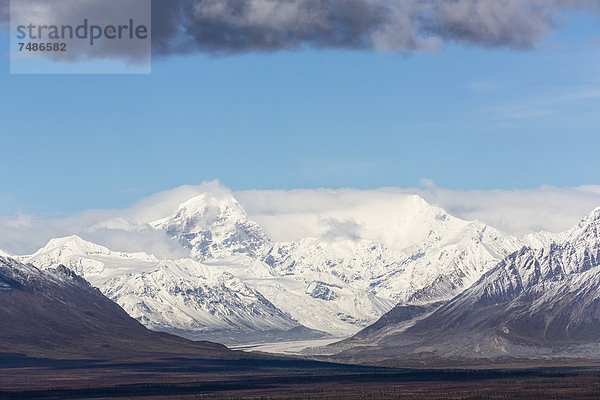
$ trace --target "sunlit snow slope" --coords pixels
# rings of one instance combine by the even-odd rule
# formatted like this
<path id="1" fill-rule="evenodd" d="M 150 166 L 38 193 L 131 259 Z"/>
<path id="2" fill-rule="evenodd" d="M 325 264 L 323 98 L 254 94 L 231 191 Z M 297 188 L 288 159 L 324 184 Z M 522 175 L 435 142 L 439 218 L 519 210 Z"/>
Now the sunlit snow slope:
<path id="1" fill-rule="evenodd" d="M 480 222 L 463 221 L 413 195 L 395 196 L 393 200 L 374 209 L 367 204 L 342 211 L 333 211 L 317 216 L 330 226 L 321 235 L 292 242 L 273 242 L 257 222 L 250 218 L 237 200 L 229 192 L 205 192 L 184 202 L 170 215 L 147 223 L 155 229 L 163 232 L 191 252 L 192 259 L 160 260 L 149 253 L 131 253 L 115 252 L 77 237 L 54 239 L 34 254 L 20 259 L 45 268 L 63 264 L 85 277 L 137 319 L 153 329 L 167 330 L 191 337 L 208 332 L 225 335 L 229 332 L 278 332 L 278 336 L 319 335 L 314 330 L 341 337 L 351 335 L 375 321 L 397 304 L 424 304 L 450 299 L 474 283 L 500 260 L 523 245 L 541 247 L 555 238 L 551 235 L 533 235 L 523 238 L 509 237 Z M 248 334 L 246 340 L 256 340 L 255 336 Z"/>

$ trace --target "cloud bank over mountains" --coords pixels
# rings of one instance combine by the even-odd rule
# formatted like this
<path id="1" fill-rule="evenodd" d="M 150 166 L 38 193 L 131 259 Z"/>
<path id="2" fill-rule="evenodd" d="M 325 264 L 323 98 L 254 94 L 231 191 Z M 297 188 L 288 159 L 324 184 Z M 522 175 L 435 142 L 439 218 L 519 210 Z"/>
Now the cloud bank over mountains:
<path id="1" fill-rule="evenodd" d="M 373 190 L 341 189 L 303 189 L 287 191 L 250 191 L 233 193 L 250 215 L 260 223 L 268 234 L 279 236 L 279 227 L 285 226 L 286 237 L 279 240 L 297 240 L 306 236 L 314 235 L 325 228 L 314 229 L 319 220 L 318 216 L 336 216 L 341 223 L 353 215 L 364 215 L 367 209 L 371 211 L 370 219 L 381 218 L 384 225 L 387 214 L 391 213 L 394 206 L 394 197 L 416 194 L 432 205 L 437 205 L 456 217 L 467 220 L 479 220 L 508 234 L 520 235 L 538 231 L 560 232 L 569 228 L 578 223 L 581 218 L 600 205 L 600 186 L 592 185 L 567 188 L 548 186 L 533 189 L 511 190 L 454 190 L 437 187 L 432 181 L 424 180 L 420 188 L 402 188 L 392 187 Z"/>
<path id="2" fill-rule="evenodd" d="M 393 214 L 398 204 L 407 204 L 399 200 L 414 194 L 462 219 L 479 220 L 509 234 L 521 234 L 539 231 L 560 232 L 576 224 L 582 217 L 600 205 L 600 186 L 584 186 L 569 188 L 545 187 L 523 190 L 479 190 L 463 191 L 440 188 L 425 180 L 422 188 L 384 188 L 371 190 L 339 189 L 257 190 L 232 192 L 217 181 L 194 186 L 184 186 L 155 194 L 125 209 L 115 210 L 92 210 L 75 214 L 65 218 L 52 219 L 23 214 L 0 217 L 0 249 L 16 254 L 30 253 L 45 245 L 48 239 L 76 234 L 86 239 L 115 250 L 133 252 L 151 248 L 158 257 L 179 258 L 188 256 L 188 252 L 162 232 L 151 228 L 149 223 L 173 214 L 181 203 L 205 192 L 234 196 L 245 209 L 249 217 L 257 221 L 268 235 L 275 241 L 293 241 L 308 237 L 315 237 L 323 239 L 386 239 L 377 237 L 380 227 L 386 226 L 388 216 Z"/>
<path id="3" fill-rule="evenodd" d="M 591 12 L 600 12 L 600 4 L 593 0 L 340 0 L 152 0 L 152 38 L 154 56 L 198 53 L 221 54 L 235 54 L 253 52 L 273 52 L 299 48 L 367 50 L 389 52 L 435 51 L 450 43 L 482 47 L 504 47 L 516 49 L 528 49 L 534 47 L 546 35 L 562 24 L 564 12 L 575 9 L 582 9 Z M 98 13 L 97 0 L 57 0 L 62 3 L 74 1 L 78 8 L 89 6 L 91 13 Z M 8 26 L 9 0 L 0 0 L 0 26 Z M 107 57 L 123 55 L 97 53 L 93 56 Z M 66 7 L 53 7 L 58 11 Z M 56 14 L 56 20 L 60 21 L 60 14 Z"/>

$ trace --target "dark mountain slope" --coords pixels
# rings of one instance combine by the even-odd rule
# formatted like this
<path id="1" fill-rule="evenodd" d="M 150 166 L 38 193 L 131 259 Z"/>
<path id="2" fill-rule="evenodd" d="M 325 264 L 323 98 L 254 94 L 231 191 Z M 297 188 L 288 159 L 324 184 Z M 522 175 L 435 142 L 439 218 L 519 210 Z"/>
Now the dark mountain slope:
<path id="1" fill-rule="evenodd" d="M 15 353 L 38 357 L 63 358 L 94 358 L 99 359 L 152 356 L 181 356 L 219 358 L 239 357 L 238 353 L 229 350 L 221 345 L 208 342 L 194 342 L 171 335 L 149 331 L 82 278 L 63 266 L 49 270 L 40 270 L 31 265 L 23 264 L 13 259 L 0 257 L 0 353 Z"/>

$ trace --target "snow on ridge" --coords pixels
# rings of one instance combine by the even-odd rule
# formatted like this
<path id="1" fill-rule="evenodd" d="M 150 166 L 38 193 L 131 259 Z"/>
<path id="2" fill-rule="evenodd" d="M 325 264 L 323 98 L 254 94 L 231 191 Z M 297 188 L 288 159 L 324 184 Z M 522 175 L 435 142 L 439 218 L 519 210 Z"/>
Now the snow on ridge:
<path id="1" fill-rule="evenodd" d="M 204 193 L 181 204 L 175 214 L 152 223 L 155 228 L 162 230 L 170 237 L 176 239 L 185 247 L 191 249 L 192 257 L 200 261 L 213 258 L 222 258 L 237 254 L 246 254 L 252 257 L 257 257 L 264 252 L 266 247 L 272 242 L 256 222 L 248 217 L 245 211 L 231 194 L 220 194 Z"/>
<path id="2" fill-rule="evenodd" d="M 479 222 L 463 221 L 428 203 L 417 195 L 406 195 L 400 204 L 392 202 L 384 208 L 358 207 L 357 218 L 367 230 L 376 231 L 391 247 L 376 241 L 332 233 L 329 237 L 314 238 L 290 243 L 272 243 L 258 224 L 248 217 L 245 211 L 232 195 L 205 193 L 182 203 L 174 215 L 158 221 L 154 225 L 190 248 L 196 261 L 142 260 L 148 262 L 133 262 L 130 254 L 113 252 L 77 237 L 57 238 L 30 258 L 39 265 L 52 266 L 59 262 L 68 266 L 102 289 L 137 318 L 151 326 L 166 326 L 169 322 L 180 329 L 200 327 L 181 315 L 194 315 L 206 321 L 180 298 L 179 290 L 200 290 L 196 285 L 205 285 L 203 290 L 207 293 L 219 286 L 228 273 L 244 285 L 233 285 L 243 299 L 246 284 L 281 310 L 312 328 L 336 334 L 350 334 L 373 322 L 398 301 L 406 301 L 420 289 L 431 287 L 419 296 L 419 301 L 433 301 L 441 296 L 451 297 L 464 285 L 468 285 L 504 253 L 494 231 Z M 338 221 L 345 215 L 333 212 L 328 230 L 336 230 Z M 207 269 L 198 261 L 221 259 L 222 265 Z M 262 326 L 241 311 L 246 317 L 237 320 L 240 325 Z M 233 301 L 223 300 L 219 306 L 247 307 Z M 228 317 L 215 311 L 223 320 L 211 319 L 216 327 L 221 326 Z M 171 288 L 173 293 L 160 289 L 168 282 L 179 282 Z M 459 287 L 448 292 L 448 282 Z M 181 275 L 183 270 L 195 273 Z M 174 309 L 168 304 L 178 304 Z"/>
<path id="3" fill-rule="evenodd" d="M 60 252 L 64 251 L 72 253 L 91 254 L 103 254 L 107 255 L 111 253 L 110 250 L 103 246 L 87 241 L 76 235 L 72 235 L 66 237 L 50 239 L 47 244 L 32 255 L 32 257 L 37 257 L 52 252 Z"/>
<path id="4" fill-rule="evenodd" d="M 77 235 L 49 240 L 48 244 L 33 254 L 19 257 L 19 261 L 29 262 L 42 269 L 55 268 L 60 264 L 64 265 L 92 283 L 98 285 L 115 276 L 145 270 L 154 267 L 159 260 L 155 256 L 140 252 L 134 253 L 114 252 L 107 248 L 85 240 Z"/>
<path id="5" fill-rule="evenodd" d="M 286 328 L 298 323 L 334 334 L 351 334 L 373 322 L 398 302 L 424 303 L 450 299 L 470 286 L 507 256 L 525 246 L 539 248 L 562 239 L 564 235 L 544 234 L 515 237 L 506 235 L 479 221 L 465 221 L 451 215 L 439 207 L 431 205 L 417 195 L 404 195 L 399 202 L 385 197 L 378 203 L 357 203 L 297 217 L 319 226 L 314 235 L 297 241 L 272 242 L 262 226 L 249 216 L 230 192 L 206 192 L 181 203 L 174 214 L 150 223 L 191 250 L 192 259 L 162 260 L 144 253 L 117 253 L 74 236 L 53 240 L 29 258 L 34 264 L 48 267 L 61 263 L 81 274 L 142 322 L 153 328 L 186 330 Z"/>
<path id="6" fill-rule="evenodd" d="M 195 223 L 200 228 L 204 228 L 208 226 L 216 220 L 220 213 L 227 211 L 233 214 L 232 217 L 247 218 L 246 212 L 235 198 L 229 193 L 218 193 L 206 192 L 185 201 L 178 206 L 174 214 L 169 215 L 149 223 L 152 226 L 158 229 L 164 229 L 169 221 L 174 219 L 195 218 Z"/>
<path id="7" fill-rule="evenodd" d="M 244 330 L 261 329 L 289 329 L 299 325 L 295 320 L 272 304 L 259 293 L 228 272 L 217 268 L 211 268 L 193 259 L 161 260 L 143 253 L 135 254 L 116 252 L 74 236 L 52 240 L 44 248 L 32 255 L 20 258 L 44 270 L 52 269 L 62 264 L 84 278 L 121 306 L 132 316 L 152 329 L 165 330 L 208 332 L 218 329 Z"/>
<path id="8" fill-rule="evenodd" d="M 118 303 L 132 316 L 153 329 L 164 330 L 174 329 L 198 333 L 227 329 L 232 331 L 286 329 L 294 328 L 298 323 L 267 300 L 259 293 L 249 287 L 230 273 L 219 271 L 189 259 L 162 262 L 153 270 L 141 273 L 117 277 L 103 285 L 101 290 Z"/>

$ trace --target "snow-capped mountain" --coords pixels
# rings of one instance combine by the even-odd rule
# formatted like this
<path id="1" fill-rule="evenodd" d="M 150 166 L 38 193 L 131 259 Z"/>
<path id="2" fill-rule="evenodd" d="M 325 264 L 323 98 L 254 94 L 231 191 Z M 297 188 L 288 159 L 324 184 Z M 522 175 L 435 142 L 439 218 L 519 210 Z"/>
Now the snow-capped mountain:
<path id="1" fill-rule="evenodd" d="M 364 290 L 343 283 L 337 284 L 330 281 L 320 281 L 317 276 L 305 279 L 300 276 L 286 276 L 278 274 L 273 268 L 259 260 L 252 260 L 245 256 L 238 257 L 206 262 L 210 267 L 223 269 L 238 277 L 248 286 L 258 291 L 278 308 L 290 315 L 303 326 L 319 331 L 324 331 L 336 336 L 343 336 L 352 334 L 357 328 L 372 321 L 374 315 L 380 315 L 394 305 L 393 301 L 377 297 Z"/>
<path id="2" fill-rule="evenodd" d="M 237 254 L 245 254 L 251 257 L 258 257 L 271 242 L 268 237 L 257 223 L 249 218 L 244 210 L 231 194 L 225 193 L 205 193 L 181 204 L 174 215 L 150 223 L 154 228 L 164 230 L 169 236 L 175 238 L 185 247 L 191 249 L 192 257 L 200 261 L 213 258 L 222 258 Z"/>
<path id="3" fill-rule="evenodd" d="M 76 236 L 70 236 L 50 240 L 47 244 L 32 255 L 18 257 L 23 261 L 32 263 L 40 268 L 53 268 L 61 264 L 69 268 L 89 281 L 96 286 L 100 286 L 108 280 L 125 274 L 136 273 L 152 270 L 159 261 L 156 257 L 145 253 L 134 253 L 114 252 L 105 247 L 93 243 Z"/>
<path id="4" fill-rule="evenodd" d="M 345 246 L 317 243 L 307 239 L 298 244 L 279 245 L 292 248 L 291 255 L 278 246 L 274 251 L 280 252 L 280 263 L 268 259 L 278 274 L 289 281 L 297 281 L 304 289 L 304 293 L 295 293 L 295 297 L 282 287 L 257 286 L 277 306 L 287 311 L 306 326 L 348 336 L 375 321 L 374 316 L 381 316 L 399 302 L 403 304 L 423 304 L 449 299 L 476 280 L 479 276 L 498 261 L 482 245 L 459 243 L 443 250 L 437 249 L 420 257 L 401 257 L 383 246 L 371 243 L 349 243 Z M 286 300 L 293 298 L 294 302 L 290 304 Z"/>
<path id="5" fill-rule="evenodd" d="M 297 322 L 266 299 L 256 290 L 250 288 L 239 279 L 228 273 L 209 268 L 193 260 L 162 261 L 151 271 L 135 274 L 122 275 L 107 282 L 102 286 L 102 291 L 119 304 L 132 316 L 153 330 L 179 332 L 191 337 L 200 337 L 208 331 L 214 335 L 215 331 L 227 334 L 258 331 L 287 330 L 299 326 Z"/>
<path id="6" fill-rule="evenodd" d="M 483 223 L 460 220 L 414 195 L 396 196 L 391 204 L 380 204 L 385 210 L 360 207 L 352 209 L 350 214 L 334 213 L 317 217 L 330 225 L 321 235 L 292 242 L 273 242 L 257 222 L 250 218 L 238 201 L 229 192 L 208 192 L 183 202 L 171 215 L 152 222 L 152 226 L 191 250 L 191 260 L 160 260 L 150 254 L 115 252 L 77 237 L 55 239 L 34 254 L 20 259 L 45 268 L 63 264 L 82 275 L 139 320 L 153 329 L 165 330 L 196 338 L 208 333 L 239 332 L 249 341 L 250 332 L 285 331 L 303 327 L 337 336 L 349 336 L 371 324 L 399 303 L 403 305 L 425 305 L 450 299 L 471 285 L 507 255 L 523 246 L 542 247 L 562 236 L 547 234 L 517 238 L 504 235 Z M 348 224 L 352 232 L 336 232 L 337 225 L 343 231 Z"/>
<path id="7" fill-rule="evenodd" d="M 248 287 L 236 277 L 222 270 L 211 268 L 191 259 L 173 260 L 159 260 L 149 254 L 116 252 L 74 236 L 52 240 L 44 247 L 32 255 L 20 257 L 22 261 L 29 262 L 43 269 L 53 268 L 63 264 L 87 279 L 102 292 L 121 306 L 132 316 L 154 330 L 169 331 L 198 339 L 212 337 L 225 330 L 231 334 L 260 331 L 285 330 L 300 326 L 290 316 L 276 308 L 257 291 Z"/>
<path id="8" fill-rule="evenodd" d="M 343 321 L 348 331 L 356 331 L 365 326 L 377 315 L 381 316 L 396 304 L 423 304 L 448 300 L 469 286 L 504 257 L 521 246 L 529 240 L 506 236 L 482 223 L 463 221 L 450 215 L 440 208 L 431 206 L 417 196 L 407 196 L 403 206 L 411 215 L 397 214 L 390 222 L 390 233 L 380 232 L 379 238 L 402 238 L 405 244 L 392 242 L 388 245 L 366 239 L 350 239 L 327 240 L 311 238 L 289 243 L 274 243 L 263 260 L 279 276 L 305 284 L 305 294 L 318 302 L 320 310 L 336 305 L 336 312 L 331 311 L 326 314 L 329 321 Z M 316 320 L 314 316 L 298 316 L 299 311 L 287 311 L 304 324 Z M 268 295 L 261 286 L 261 291 L 277 305 L 285 309 L 286 305 L 274 298 L 276 291 L 271 289 Z M 403 233 L 404 229 L 414 229 L 416 239 Z"/>
<path id="9" fill-rule="evenodd" d="M 442 217 L 457 224 L 452 231 L 445 229 L 445 239 L 439 231 L 448 226 L 431 226 L 430 233 L 431 239 L 421 246 L 402 250 L 393 250 L 382 244 L 368 240 L 325 242 L 314 239 L 306 239 L 299 242 L 274 244 L 264 259 L 279 275 L 296 277 L 308 282 L 313 281 L 333 286 L 349 286 L 395 303 L 421 303 L 449 299 L 474 282 L 501 258 L 519 247 L 519 240 L 504 237 L 498 232 L 478 222 L 466 223 L 443 213 Z M 335 290 L 331 291 L 335 298 Z"/>
<path id="10" fill-rule="evenodd" d="M 450 298 L 471 284 L 500 259 L 520 246 L 519 240 L 506 237 L 481 223 L 464 221 L 451 216 L 441 209 L 428 204 L 418 196 L 406 195 L 402 201 L 388 206 L 392 209 L 387 221 L 381 221 L 380 213 L 369 210 L 362 211 L 362 228 L 375 239 L 349 238 L 332 232 L 328 237 L 308 238 L 297 242 L 273 243 L 255 221 L 251 220 L 231 194 L 217 194 L 205 193 L 182 204 L 173 216 L 151 223 L 192 250 L 192 257 L 198 260 L 216 260 L 214 268 L 223 267 L 262 294 L 277 307 L 305 326 L 338 335 L 348 335 L 371 323 L 399 302 L 427 302 Z M 379 228 L 386 223 L 386 229 Z"/>
<path id="11" fill-rule="evenodd" d="M 441 356 L 484 357 L 515 356 L 519 357 L 562 356 L 600 358 L 600 207 L 582 220 L 578 226 L 559 236 L 562 240 L 537 249 L 524 247 L 506 257 L 469 288 L 435 311 L 407 324 L 409 318 L 382 325 L 367 334 L 346 342 L 338 347 L 346 349 L 340 357 L 358 357 L 362 354 L 382 358 L 428 352 Z M 361 346 L 369 346 L 367 351 Z"/>

